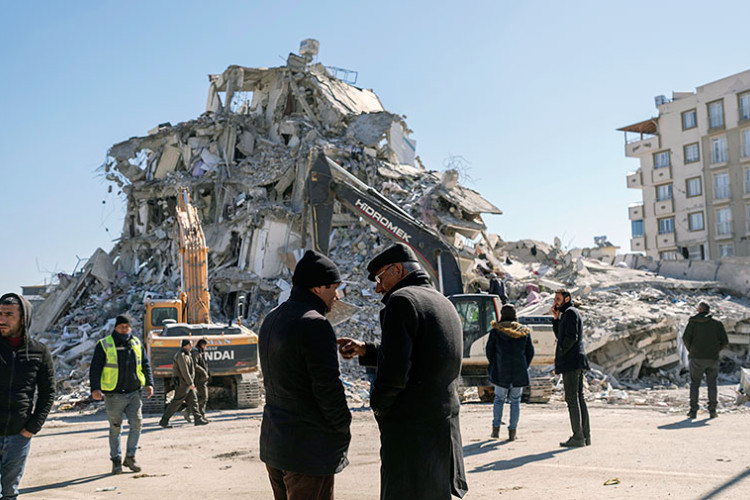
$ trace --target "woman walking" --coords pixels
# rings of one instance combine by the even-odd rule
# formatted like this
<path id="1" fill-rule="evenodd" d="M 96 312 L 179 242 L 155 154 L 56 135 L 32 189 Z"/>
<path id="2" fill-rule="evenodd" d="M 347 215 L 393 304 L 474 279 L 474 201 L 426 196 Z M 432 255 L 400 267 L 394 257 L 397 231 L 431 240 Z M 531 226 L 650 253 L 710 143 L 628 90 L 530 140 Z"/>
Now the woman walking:
<path id="1" fill-rule="evenodd" d="M 486 355 L 489 362 L 488 376 L 495 389 L 495 396 L 493 409 L 492 438 L 498 438 L 506 398 L 510 395 L 510 419 L 508 427 L 508 441 L 515 441 L 520 409 L 520 404 L 523 387 L 530 385 L 528 368 L 534 355 L 534 349 L 531 337 L 531 329 L 517 322 L 516 311 L 512 304 L 502 306 L 500 323 L 493 321 L 486 349 Z"/>

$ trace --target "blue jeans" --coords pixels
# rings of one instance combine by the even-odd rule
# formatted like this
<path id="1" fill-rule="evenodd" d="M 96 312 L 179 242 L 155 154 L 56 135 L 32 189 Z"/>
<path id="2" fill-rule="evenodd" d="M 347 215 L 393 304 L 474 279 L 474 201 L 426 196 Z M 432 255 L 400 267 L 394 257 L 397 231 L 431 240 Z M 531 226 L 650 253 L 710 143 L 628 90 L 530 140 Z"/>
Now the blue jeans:
<path id="1" fill-rule="evenodd" d="M 517 427 L 520 415 L 520 404 L 523 387 L 514 387 L 506 388 L 499 386 L 495 386 L 495 396 L 493 408 L 493 427 L 500 427 L 502 421 L 503 409 L 508 393 L 510 393 L 510 421 L 508 427 L 510 429 L 516 429 Z"/>
<path id="2" fill-rule="evenodd" d="M 114 393 L 104 394 L 105 406 L 109 422 L 109 433 L 110 459 L 121 459 L 121 453 L 120 436 L 123 419 L 123 413 L 127 416 L 129 428 L 127 441 L 126 456 L 134 457 L 136 452 L 141 431 L 142 423 L 141 401 L 139 391 L 135 391 L 125 394 Z"/>
<path id="3" fill-rule="evenodd" d="M 31 439 L 25 437 L 20 434 L 6 436 L 0 436 L 0 482 L 2 485 L 2 500 L 11 500 L 16 499 L 19 493 L 18 487 L 20 483 L 24 470 L 27 457 L 29 452 Z"/>

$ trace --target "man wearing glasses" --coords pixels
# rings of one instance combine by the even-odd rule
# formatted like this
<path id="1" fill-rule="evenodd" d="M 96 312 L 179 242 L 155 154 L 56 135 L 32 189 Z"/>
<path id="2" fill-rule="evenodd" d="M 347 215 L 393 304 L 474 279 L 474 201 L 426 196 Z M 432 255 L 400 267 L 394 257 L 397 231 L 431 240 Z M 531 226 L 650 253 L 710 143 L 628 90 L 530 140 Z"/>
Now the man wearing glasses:
<path id="1" fill-rule="evenodd" d="M 383 295 L 382 301 L 385 306 L 380 312 L 381 343 L 368 343 L 348 338 L 338 339 L 340 353 L 346 360 L 358 355 L 361 366 L 377 366 L 370 403 L 379 426 L 381 441 L 381 499 L 450 499 L 452 494 L 462 498 L 468 489 L 465 477 L 459 421 L 459 400 L 456 392 L 462 357 L 462 327 L 457 313 L 451 302 L 431 285 L 428 275 L 421 269 L 414 250 L 400 242 L 383 251 L 368 264 L 369 280 L 376 282 L 376 292 Z"/>

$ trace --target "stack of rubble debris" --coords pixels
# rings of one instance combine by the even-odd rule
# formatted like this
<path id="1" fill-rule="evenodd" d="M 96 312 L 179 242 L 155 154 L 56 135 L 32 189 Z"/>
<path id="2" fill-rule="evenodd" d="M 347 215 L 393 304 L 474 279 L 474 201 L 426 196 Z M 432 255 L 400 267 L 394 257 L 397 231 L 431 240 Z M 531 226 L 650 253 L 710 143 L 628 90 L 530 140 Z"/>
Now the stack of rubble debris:
<path id="1" fill-rule="evenodd" d="M 718 283 L 667 279 L 646 272 L 606 265 L 562 251 L 559 240 L 553 245 L 526 240 L 510 244 L 487 232 L 480 214 L 501 212 L 478 193 L 460 185 L 457 171 L 438 173 L 426 169 L 415 155 L 415 143 L 403 117 L 386 111 L 373 91 L 354 87 L 332 76 L 307 53 L 289 55 L 286 66 L 266 69 L 231 66 L 221 74 L 209 76 L 208 110 L 197 119 L 175 125 L 161 124 L 144 137 L 135 137 L 111 147 L 103 172 L 128 199 L 122 235 L 109 255 L 98 249 L 78 274 L 62 276 L 37 311 L 33 329 L 53 348 L 65 408 L 87 397 L 88 364 L 96 341 L 111 330 L 110 318 L 126 310 L 140 323 L 146 297 L 175 297 L 180 285 L 179 256 L 173 236 L 176 199 L 182 187 L 188 187 L 201 218 L 208 245 L 213 318 L 229 318 L 240 293 L 248 296 L 245 323 L 257 330 L 265 314 L 288 295 L 295 261 L 310 243 L 304 188 L 311 150 L 322 150 L 359 179 L 383 193 L 416 218 L 437 229 L 459 257 L 467 291 L 486 290 L 490 271 L 504 275 L 510 299 L 527 314 L 546 314 L 551 304 L 551 292 L 562 286 L 574 289 L 586 322 L 589 355 L 599 368 L 591 381 L 617 388 L 644 375 L 657 375 L 680 383 L 677 333 L 699 299 L 713 303 L 735 340 L 726 363 L 748 365 L 747 341 L 750 336 L 750 308 L 745 300 L 721 296 Z M 365 264 L 391 242 L 366 223 L 341 209 L 334 216 L 330 256 L 342 268 L 343 300 L 357 308 L 337 325 L 337 333 L 371 341 L 379 337 L 379 301 L 366 277 Z M 365 401 L 367 392 L 362 369 L 352 361 L 342 363 L 350 399 Z"/>

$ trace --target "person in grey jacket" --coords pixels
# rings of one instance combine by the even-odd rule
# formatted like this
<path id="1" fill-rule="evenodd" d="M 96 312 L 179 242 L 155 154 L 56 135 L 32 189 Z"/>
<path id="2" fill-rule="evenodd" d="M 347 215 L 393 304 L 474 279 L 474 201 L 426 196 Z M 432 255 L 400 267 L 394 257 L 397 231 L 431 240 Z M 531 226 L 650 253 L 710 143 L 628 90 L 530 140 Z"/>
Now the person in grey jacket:
<path id="1" fill-rule="evenodd" d="M 683 342 L 689 354 L 690 388 L 690 407 L 687 416 L 692 419 L 697 417 L 700 384 L 705 374 L 708 391 L 708 406 L 710 418 L 717 418 L 717 384 L 719 365 L 719 352 L 728 345 L 728 337 L 722 323 L 711 316 L 709 303 L 699 302 L 697 309 L 698 314 L 691 317 L 683 335 Z"/>
<path id="2" fill-rule="evenodd" d="M 194 417 L 194 424 L 197 426 L 210 423 L 202 417 L 198 409 L 195 381 L 195 367 L 190 353 L 192 344 L 188 338 L 181 341 L 181 350 L 174 356 L 173 373 L 173 379 L 176 383 L 173 399 L 166 408 L 160 420 L 159 425 L 164 428 L 170 428 L 169 420 L 185 401 Z"/>
<path id="3" fill-rule="evenodd" d="M 491 437 L 498 438 L 506 399 L 510 394 L 510 418 L 508 428 L 508 441 L 516 440 L 517 427 L 520 415 L 520 404 L 523 388 L 530 384 L 528 369 L 534 355 L 534 349 L 531 337 L 531 329 L 518 322 L 514 305 L 508 304 L 502 307 L 500 322 L 491 321 L 492 328 L 486 347 L 486 355 L 489 362 L 488 375 L 489 380 L 495 387 L 495 398 L 493 408 L 493 419 Z"/>

